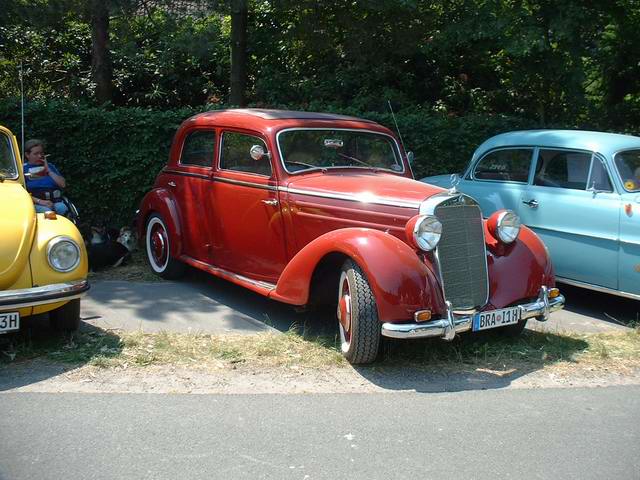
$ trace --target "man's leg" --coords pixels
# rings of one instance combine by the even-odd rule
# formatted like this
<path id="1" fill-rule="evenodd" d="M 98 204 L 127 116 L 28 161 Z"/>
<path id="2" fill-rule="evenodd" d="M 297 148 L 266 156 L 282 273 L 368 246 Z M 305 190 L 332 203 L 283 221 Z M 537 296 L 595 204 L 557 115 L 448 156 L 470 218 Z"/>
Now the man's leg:
<path id="1" fill-rule="evenodd" d="M 51 209 L 52 208 L 41 205 L 34 205 L 37 213 L 45 213 L 46 211 L 50 211 Z"/>
<path id="2" fill-rule="evenodd" d="M 61 215 L 65 215 L 67 214 L 69 210 L 65 203 L 63 202 L 55 202 L 54 205 L 54 209 L 57 214 Z"/>

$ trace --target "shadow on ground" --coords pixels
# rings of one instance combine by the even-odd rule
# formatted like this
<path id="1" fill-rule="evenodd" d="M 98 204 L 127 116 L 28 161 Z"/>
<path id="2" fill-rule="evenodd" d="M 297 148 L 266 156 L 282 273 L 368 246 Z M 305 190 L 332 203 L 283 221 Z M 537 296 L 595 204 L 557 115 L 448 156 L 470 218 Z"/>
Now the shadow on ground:
<path id="1" fill-rule="evenodd" d="M 408 390 L 420 392 L 439 392 L 505 388 L 511 385 L 515 380 L 561 361 L 570 361 L 590 346 L 583 340 L 555 334 L 525 330 L 521 336 L 516 338 L 504 338 L 495 333 L 469 334 L 458 337 L 452 342 L 448 343 L 438 339 L 431 339 L 408 341 L 386 341 L 383 347 L 383 358 L 372 366 L 356 366 L 355 370 L 364 378 L 379 387 L 391 390 Z"/>
<path id="2" fill-rule="evenodd" d="M 19 332 L 0 337 L 0 391 L 12 389 L 46 380 L 69 372 L 101 358 L 106 358 L 118 355 L 122 349 L 120 339 L 117 335 L 82 322 L 80 331 L 72 334 L 53 331 L 49 325 L 47 314 L 23 318 L 23 326 Z"/>
<path id="3" fill-rule="evenodd" d="M 640 324 L 640 301 L 634 300 L 613 295 L 567 285 L 563 284 L 558 284 L 562 292 L 565 296 L 566 300 L 564 311 L 586 316 L 612 325 L 633 326 Z"/>

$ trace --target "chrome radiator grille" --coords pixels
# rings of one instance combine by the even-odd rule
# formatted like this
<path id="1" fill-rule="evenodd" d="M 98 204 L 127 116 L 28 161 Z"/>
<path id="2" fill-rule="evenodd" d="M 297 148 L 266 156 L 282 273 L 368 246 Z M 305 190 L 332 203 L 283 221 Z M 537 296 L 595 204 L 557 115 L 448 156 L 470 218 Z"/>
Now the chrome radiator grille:
<path id="1" fill-rule="evenodd" d="M 435 208 L 435 214 L 442 225 L 442 234 L 437 250 L 444 291 L 446 300 L 450 301 L 454 309 L 469 309 L 482 306 L 486 303 L 488 296 L 488 281 L 487 264 L 481 211 L 477 205 L 460 204 L 448 205 L 446 203 Z"/>

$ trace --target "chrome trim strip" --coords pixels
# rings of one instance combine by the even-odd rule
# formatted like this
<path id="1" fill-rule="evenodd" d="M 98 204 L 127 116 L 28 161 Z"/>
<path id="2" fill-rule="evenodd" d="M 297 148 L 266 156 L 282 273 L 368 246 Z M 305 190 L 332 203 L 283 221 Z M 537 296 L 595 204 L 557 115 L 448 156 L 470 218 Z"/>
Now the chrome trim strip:
<path id="1" fill-rule="evenodd" d="M 394 155 L 397 155 L 402 165 L 402 171 L 395 171 L 391 169 L 384 168 L 380 168 L 377 170 L 398 174 L 402 174 L 406 172 L 405 163 L 398 143 L 393 136 L 382 132 L 372 130 L 356 128 L 341 128 L 319 127 L 303 128 L 305 127 L 294 127 L 281 130 L 276 134 L 276 143 L 278 151 L 280 163 L 287 174 L 294 175 L 306 172 L 308 170 L 303 170 L 295 172 L 290 172 L 286 167 L 282 153 L 279 138 L 282 133 L 293 131 L 309 130 L 316 131 L 322 130 L 339 131 L 350 131 L 370 133 L 388 137 L 392 140 L 395 147 Z M 358 167 L 362 169 L 372 170 L 376 167 Z M 322 167 L 318 166 L 317 169 L 330 169 L 333 167 Z M 361 119 L 353 119 L 357 121 Z M 341 169 L 345 167 L 337 167 Z M 372 123 L 376 122 L 366 121 Z"/>
<path id="2" fill-rule="evenodd" d="M 178 170 L 168 168 L 164 168 L 161 173 L 173 174 L 183 176 L 188 176 L 197 178 L 206 179 L 208 180 L 210 178 L 208 175 L 191 172 L 186 172 Z"/>
<path id="3" fill-rule="evenodd" d="M 311 190 L 304 190 L 280 186 L 277 190 L 288 193 L 304 195 L 341 200 L 358 202 L 368 204 L 391 206 L 403 208 L 419 208 L 422 202 L 410 202 L 392 199 L 387 201 L 379 197 L 371 196 L 360 196 L 313 191 Z"/>
<path id="4" fill-rule="evenodd" d="M 535 231 L 538 230 L 556 233 L 572 235 L 590 239 L 606 240 L 612 242 L 618 242 L 621 241 L 617 238 L 599 236 L 583 234 L 578 232 L 572 231 L 562 230 L 551 228 L 542 227 L 536 226 L 530 226 L 524 223 L 522 224 Z M 548 188 L 554 188 L 553 186 Z M 624 243 L 629 243 L 628 241 Z"/>
<path id="5" fill-rule="evenodd" d="M 30 288 L 0 291 L 0 310 L 5 311 L 11 309 L 42 305 L 79 298 L 91 287 L 86 279 L 81 281 L 52 284 Z"/>
<path id="6" fill-rule="evenodd" d="M 362 210 L 358 208 L 334 206 L 334 205 L 329 206 L 325 203 L 317 203 L 300 200 L 295 202 L 297 207 L 306 207 L 316 209 L 320 207 L 332 212 L 333 213 L 334 211 L 349 214 L 361 215 Z M 375 211 L 367 211 L 367 216 L 376 217 L 386 220 L 400 222 L 403 230 L 407 222 L 411 219 L 413 215 L 409 215 L 405 216 L 392 213 L 387 213 Z"/>
<path id="7" fill-rule="evenodd" d="M 213 266 L 205 262 L 200 261 L 186 255 L 184 255 L 190 263 L 198 264 L 215 274 L 222 276 L 228 277 L 259 287 L 272 290 L 276 288 L 276 285 L 263 281 L 255 280 L 229 271 L 221 268 Z"/>
<path id="8" fill-rule="evenodd" d="M 278 187 L 274 186 L 251 182 L 231 179 L 223 177 L 214 176 L 211 180 L 217 182 L 227 183 L 237 185 L 255 188 L 267 190 L 272 191 L 278 191 L 279 189 Z"/>
<path id="9" fill-rule="evenodd" d="M 640 300 L 640 294 L 636 294 L 617 290 L 605 287 L 595 285 L 584 282 L 578 281 L 556 276 L 556 281 L 561 283 L 591 290 L 595 291 L 614 295 L 635 300 Z"/>
<path id="10" fill-rule="evenodd" d="M 640 246 L 640 241 L 635 241 L 623 240 L 621 239 L 618 241 L 622 244 L 636 246 Z"/>
<path id="11" fill-rule="evenodd" d="M 451 310 L 451 305 L 447 301 L 447 310 L 445 318 L 423 323 L 394 323 L 386 322 L 382 324 L 381 333 L 385 337 L 405 339 L 439 337 L 448 340 L 454 339 L 456 334 L 472 330 L 473 315 L 457 314 Z M 564 308 L 565 299 L 563 295 L 550 299 L 548 297 L 548 289 L 543 286 L 536 301 L 518 306 L 521 311 L 521 320 L 537 317 L 541 321 L 546 321 L 550 313 Z"/>
<path id="12" fill-rule="evenodd" d="M 450 201 L 457 201 L 455 200 L 463 201 L 469 205 L 474 205 L 480 207 L 477 201 L 468 195 L 461 193 L 451 193 L 447 191 L 436 194 L 428 198 L 422 202 L 419 207 L 419 215 L 429 215 L 433 216 L 435 213 L 435 209 L 443 203 Z"/>
<path id="13" fill-rule="evenodd" d="M 326 215 L 321 215 L 298 211 L 294 215 L 326 221 L 335 221 L 348 224 L 353 225 L 359 228 L 368 228 L 387 231 L 405 232 L 405 227 L 392 226 L 383 224 L 379 224 L 371 222 L 366 222 Z"/>

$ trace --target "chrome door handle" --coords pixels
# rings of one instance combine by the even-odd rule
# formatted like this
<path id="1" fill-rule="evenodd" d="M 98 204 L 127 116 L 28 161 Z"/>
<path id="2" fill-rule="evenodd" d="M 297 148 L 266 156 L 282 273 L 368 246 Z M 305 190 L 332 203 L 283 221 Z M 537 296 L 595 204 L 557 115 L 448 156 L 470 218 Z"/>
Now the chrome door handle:
<path id="1" fill-rule="evenodd" d="M 263 199 L 262 202 L 263 203 L 266 205 L 272 206 L 276 206 L 278 204 L 278 200 L 276 199 Z"/>
<path id="2" fill-rule="evenodd" d="M 528 201 L 523 201 L 522 203 L 529 206 L 529 207 L 534 209 L 538 208 L 539 204 L 535 199 L 532 199 Z"/>
<path id="3" fill-rule="evenodd" d="M 169 181 L 168 184 L 171 187 L 176 187 L 176 183 L 173 181 Z"/>

